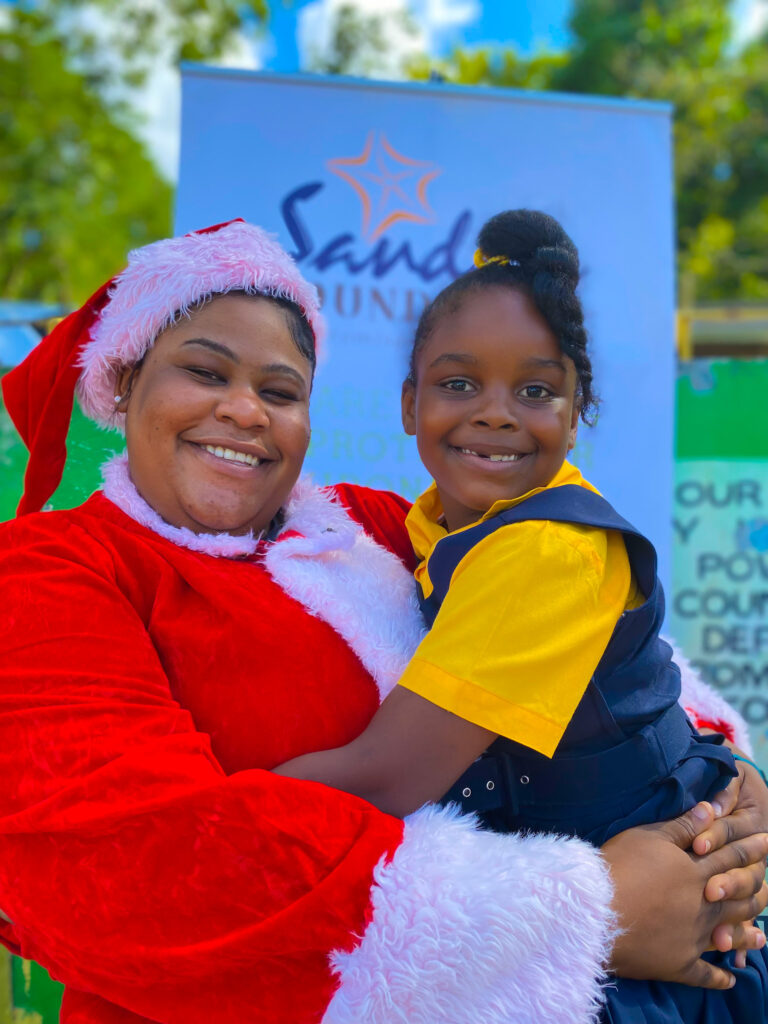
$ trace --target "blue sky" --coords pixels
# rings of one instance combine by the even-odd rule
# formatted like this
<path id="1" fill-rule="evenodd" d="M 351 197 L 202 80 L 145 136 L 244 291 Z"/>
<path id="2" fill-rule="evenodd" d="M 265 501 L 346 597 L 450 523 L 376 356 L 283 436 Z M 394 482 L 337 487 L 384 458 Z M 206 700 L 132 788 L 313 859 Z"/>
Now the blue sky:
<path id="1" fill-rule="evenodd" d="M 381 13 L 382 9 L 398 6 L 406 7 L 421 30 L 425 32 L 430 44 L 428 48 L 436 57 L 445 54 L 457 45 L 477 46 L 496 43 L 514 46 L 526 54 L 541 48 L 563 48 L 568 43 L 567 22 L 572 0 L 538 0 L 531 2 L 516 0 L 405 0 L 401 3 L 378 3 L 374 0 L 360 0 L 355 4 L 364 13 Z M 263 55 L 265 65 L 275 70 L 294 71 L 299 69 L 300 59 L 299 37 L 302 18 L 312 9 L 317 16 L 324 7 L 329 15 L 335 4 L 330 0 L 273 0 L 270 6 L 271 39 L 266 44 Z"/>
<path id="2" fill-rule="evenodd" d="M 568 20 L 574 0 L 398 0 L 351 0 L 364 13 L 380 13 L 394 7 L 407 7 L 427 42 L 427 49 L 435 56 L 444 55 L 457 45 L 480 46 L 493 43 L 513 46 L 523 53 L 529 54 L 541 49 L 562 49 L 568 46 Z M 314 10 L 314 16 L 329 16 L 340 0 L 271 0 L 271 34 L 262 51 L 262 59 L 266 67 L 283 71 L 297 71 L 300 66 L 301 19 Z M 764 24 L 768 10 L 765 0 L 735 0 L 732 10 L 737 27 L 736 36 L 739 41 L 749 38 Z"/>
<path id="3" fill-rule="evenodd" d="M 571 6 L 571 0 L 538 0 L 528 3 L 515 0 L 487 0 L 478 4 L 479 16 L 456 34 L 457 38 L 445 42 L 456 43 L 461 42 L 465 45 L 479 45 L 490 42 L 512 43 L 523 52 L 532 52 L 540 48 L 564 48 L 568 43 L 567 21 Z"/>

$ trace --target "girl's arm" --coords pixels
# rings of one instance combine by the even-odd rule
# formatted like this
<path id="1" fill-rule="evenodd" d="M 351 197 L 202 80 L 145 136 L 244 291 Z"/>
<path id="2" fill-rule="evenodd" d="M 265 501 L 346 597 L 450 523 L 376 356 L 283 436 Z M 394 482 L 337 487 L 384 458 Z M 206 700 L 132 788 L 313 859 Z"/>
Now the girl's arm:
<path id="1" fill-rule="evenodd" d="M 713 824 L 711 807 L 703 803 L 674 821 L 631 829 L 611 839 L 601 850 L 615 882 L 613 906 L 620 928 L 611 960 L 612 969 L 620 976 L 666 980 L 702 987 L 727 988 L 730 974 L 699 958 L 707 948 L 760 948 L 766 939 L 749 921 L 767 905 L 768 890 L 763 882 L 768 836 L 755 834 L 768 827 L 768 793 L 746 771 L 739 776 L 719 800 L 726 814 Z M 295 758 L 276 771 L 341 787 L 400 814 L 445 792 L 472 759 L 492 741 L 493 736 L 397 686 L 361 737 L 348 746 Z M 697 851 L 707 856 L 690 856 L 692 843 Z"/>
<path id="2" fill-rule="evenodd" d="M 433 628 L 422 641 L 399 682 L 359 738 L 344 747 L 298 758 L 277 767 L 277 773 L 322 782 L 362 797 L 386 812 L 403 816 L 430 800 L 438 800 L 500 733 L 551 757 L 608 643 L 626 601 L 629 573 L 622 542 L 599 530 L 577 530 L 545 521 L 498 532 L 467 554 L 455 571 Z M 623 575 L 605 570 L 609 555 L 625 569 Z"/>
<path id="3" fill-rule="evenodd" d="M 496 738 L 495 734 L 444 709 L 403 687 L 397 685 L 385 700 L 362 734 L 345 746 L 300 756 L 275 768 L 276 774 L 319 782 L 361 797 L 388 814 L 402 818 L 427 802 L 438 801 L 466 769 Z"/>

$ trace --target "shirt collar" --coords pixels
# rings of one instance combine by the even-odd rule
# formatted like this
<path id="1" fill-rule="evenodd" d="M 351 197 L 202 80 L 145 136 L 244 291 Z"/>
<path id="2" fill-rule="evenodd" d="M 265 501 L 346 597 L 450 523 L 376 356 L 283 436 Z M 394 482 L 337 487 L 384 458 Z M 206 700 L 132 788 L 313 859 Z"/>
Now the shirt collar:
<path id="1" fill-rule="evenodd" d="M 449 532 L 440 521 L 444 513 L 436 486 L 433 482 L 428 489 L 416 499 L 406 519 L 406 526 L 416 555 L 421 560 L 426 558 L 436 543 Z M 545 487 L 535 488 L 518 497 L 496 501 L 492 506 L 473 523 L 461 529 L 468 529 L 480 522 L 484 521 L 546 489 L 566 485 L 576 485 L 600 493 L 583 476 L 575 466 L 565 461 L 551 482 Z"/>

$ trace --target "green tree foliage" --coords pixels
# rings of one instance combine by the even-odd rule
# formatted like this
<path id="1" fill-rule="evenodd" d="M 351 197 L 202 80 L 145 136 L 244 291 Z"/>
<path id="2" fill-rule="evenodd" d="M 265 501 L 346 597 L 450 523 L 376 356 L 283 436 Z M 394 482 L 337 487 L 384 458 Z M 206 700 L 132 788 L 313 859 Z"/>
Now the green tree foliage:
<path id="1" fill-rule="evenodd" d="M 172 188 L 160 175 L 136 135 L 137 117 L 126 102 L 127 89 L 142 82 L 153 60 L 216 59 L 245 25 L 255 31 L 266 12 L 263 0 L 166 0 L 162 6 L 129 0 L 38 0 L 32 5 L 4 5 L 0 34 L 0 265 L 0 297 L 43 300 L 75 305 L 123 265 L 126 251 L 170 232 Z"/>
<path id="2" fill-rule="evenodd" d="M 765 38 L 740 51 L 734 46 L 730 0 L 591 0 L 576 0 L 571 21 L 572 45 L 567 52 L 523 58 L 512 51 L 459 51 L 436 67 L 424 58 L 411 65 L 412 76 L 425 79 L 434 69 L 454 82 L 661 100 L 674 103 L 675 160 L 679 264 L 682 300 L 768 299 L 768 248 L 765 243 L 768 226 L 768 57 Z"/>
<path id="3" fill-rule="evenodd" d="M 36 0 L 16 11 L 41 41 L 57 37 L 65 47 L 69 59 L 84 69 L 91 84 L 112 84 L 121 80 L 140 85 L 152 61 L 158 58 L 176 65 L 180 61 L 215 61 L 242 32 L 258 32 L 268 14 L 266 0 Z"/>
<path id="4" fill-rule="evenodd" d="M 125 127 L 125 112 L 105 103 L 83 75 L 67 69 L 66 56 L 60 40 L 38 41 L 19 20 L 13 30 L 0 33 L 0 232 L 0 295 L 5 298 L 34 299 L 74 305 L 123 265 L 126 250 L 166 233 L 170 223 L 171 189 L 160 177 L 141 146 Z"/>

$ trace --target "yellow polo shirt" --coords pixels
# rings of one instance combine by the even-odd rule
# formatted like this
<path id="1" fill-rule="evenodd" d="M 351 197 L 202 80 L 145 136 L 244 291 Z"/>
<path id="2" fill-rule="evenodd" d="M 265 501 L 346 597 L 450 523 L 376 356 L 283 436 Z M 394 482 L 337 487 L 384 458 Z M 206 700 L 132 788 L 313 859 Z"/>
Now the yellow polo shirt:
<path id="1" fill-rule="evenodd" d="M 632 575 L 622 535 L 615 531 L 545 520 L 505 525 L 476 544 L 458 565 L 434 626 L 422 641 L 398 684 L 465 719 L 544 754 L 552 756 L 604 652 L 621 613 L 644 602 Z M 421 562 L 415 574 L 427 597 L 432 591 L 426 563 L 436 543 L 446 534 L 438 495 L 434 483 L 415 503 L 405 522 L 415 551 Z M 566 461 L 549 487 L 576 484 L 599 493 Z M 537 488 L 518 498 L 496 502 L 477 522 L 522 502 L 545 488 Z"/>

